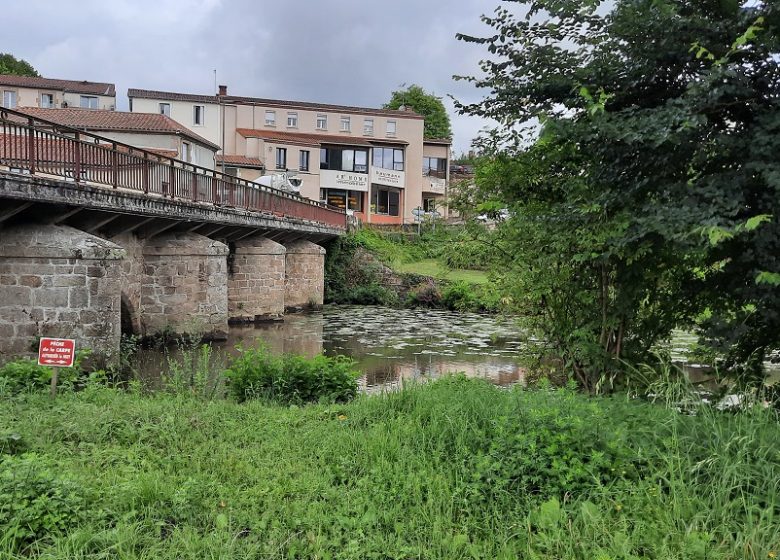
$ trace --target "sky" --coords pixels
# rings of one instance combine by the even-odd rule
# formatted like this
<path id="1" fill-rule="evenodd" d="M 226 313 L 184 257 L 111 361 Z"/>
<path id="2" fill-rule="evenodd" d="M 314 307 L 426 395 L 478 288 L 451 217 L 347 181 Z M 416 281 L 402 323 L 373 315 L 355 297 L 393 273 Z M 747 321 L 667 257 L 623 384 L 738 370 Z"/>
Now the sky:
<path id="1" fill-rule="evenodd" d="M 479 60 L 488 55 L 483 47 L 454 39 L 457 32 L 475 35 L 488 35 L 489 29 L 479 18 L 484 13 L 491 14 L 500 0 L 181 0 L 0 0 L 3 28 L 0 50 L 29 61 L 43 77 L 116 83 L 118 109 L 127 110 L 127 88 L 138 88 L 214 95 L 214 68 L 218 83 L 228 85 L 228 94 L 371 107 L 379 107 L 389 100 L 392 91 L 414 83 L 443 98 L 453 125 L 455 154 L 466 152 L 481 129 L 493 124 L 478 118 L 456 115 L 450 95 L 464 102 L 474 102 L 484 95 L 466 81 L 453 81 L 452 75 L 473 75 L 479 72 Z"/>

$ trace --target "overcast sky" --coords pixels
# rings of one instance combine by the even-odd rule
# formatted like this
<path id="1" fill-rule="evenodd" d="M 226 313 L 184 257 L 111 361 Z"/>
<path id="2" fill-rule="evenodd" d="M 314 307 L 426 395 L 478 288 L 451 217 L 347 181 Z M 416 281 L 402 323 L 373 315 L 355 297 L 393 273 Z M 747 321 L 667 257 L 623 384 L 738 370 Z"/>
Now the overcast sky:
<path id="1" fill-rule="evenodd" d="M 452 75 L 478 73 L 478 61 L 487 54 L 482 48 L 455 40 L 456 32 L 484 35 L 489 30 L 479 19 L 480 14 L 492 12 L 500 0 L 167 0 L 0 0 L 3 27 L 0 50 L 28 60 L 44 77 L 112 82 L 117 85 L 118 109 L 127 109 L 127 88 L 137 88 L 213 94 L 215 67 L 219 84 L 227 84 L 229 94 L 374 107 L 387 102 L 392 90 L 413 82 L 443 98 L 453 121 L 455 153 L 467 151 L 473 139 L 488 122 L 455 114 L 448 93 L 463 101 L 474 101 L 483 95 L 466 83 L 452 81 Z"/>

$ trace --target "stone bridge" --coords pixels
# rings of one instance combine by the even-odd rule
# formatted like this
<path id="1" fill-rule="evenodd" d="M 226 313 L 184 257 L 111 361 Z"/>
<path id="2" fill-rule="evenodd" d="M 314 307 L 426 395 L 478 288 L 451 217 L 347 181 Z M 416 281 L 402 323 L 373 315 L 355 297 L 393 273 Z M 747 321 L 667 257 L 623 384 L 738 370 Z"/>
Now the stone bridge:
<path id="1" fill-rule="evenodd" d="M 117 359 L 121 333 L 149 336 L 162 332 L 202 335 L 207 338 L 223 338 L 229 323 L 280 319 L 285 312 L 323 304 L 325 250 L 320 244 L 346 232 L 346 216 L 341 210 L 94 135 L 41 121 L 4 109 L 0 111 L 0 362 L 34 351 L 39 336 L 76 338 L 78 347 L 91 349 L 102 362 Z"/>

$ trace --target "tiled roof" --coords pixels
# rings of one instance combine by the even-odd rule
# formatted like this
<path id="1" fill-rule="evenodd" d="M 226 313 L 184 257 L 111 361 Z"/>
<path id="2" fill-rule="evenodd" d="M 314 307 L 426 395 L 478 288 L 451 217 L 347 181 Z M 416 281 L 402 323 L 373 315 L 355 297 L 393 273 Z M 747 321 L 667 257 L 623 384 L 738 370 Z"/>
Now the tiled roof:
<path id="1" fill-rule="evenodd" d="M 17 109 L 21 112 L 40 119 L 50 121 L 60 125 L 92 131 L 116 131 L 150 133 L 159 133 L 177 134 L 204 145 L 219 150 L 219 146 L 196 134 L 176 121 L 165 115 L 159 114 L 122 112 L 116 111 L 74 108 L 52 109 L 28 107 Z"/>
<path id="2" fill-rule="evenodd" d="M 18 76 L 14 75 L 0 74 L 0 85 L 8 86 L 54 90 L 76 93 L 116 97 L 115 85 L 111 83 L 103 83 L 83 81 L 54 79 L 40 77 Z"/>
<path id="3" fill-rule="evenodd" d="M 228 104 L 253 104 L 272 107 L 278 107 L 290 109 L 313 110 L 388 116 L 399 118 L 424 119 L 424 117 L 410 110 L 404 111 L 318 103 L 298 101 L 282 100 L 240 96 L 231 96 L 203 95 L 136 89 L 130 88 L 127 93 L 129 98 L 140 98 L 217 104 L 221 102 Z"/>
<path id="4" fill-rule="evenodd" d="M 222 155 L 217 155 L 217 162 L 232 165 L 246 167 L 255 167 L 260 168 L 264 167 L 264 162 L 258 158 L 254 158 L 238 155 L 227 155 L 223 157 Z"/>
<path id="5" fill-rule="evenodd" d="M 387 139 L 376 140 L 372 138 L 354 137 L 346 135 L 335 135 L 308 133 L 298 133 L 284 132 L 273 130 L 265 130 L 238 128 L 237 133 L 247 138 L 261 138 L 279 143 L 292 144 L 317 147 L 323 144 L 333 144 L 370 147 L 376 145 L 390 144 L 401 145 L 409 145 L 404 140 Z"/>

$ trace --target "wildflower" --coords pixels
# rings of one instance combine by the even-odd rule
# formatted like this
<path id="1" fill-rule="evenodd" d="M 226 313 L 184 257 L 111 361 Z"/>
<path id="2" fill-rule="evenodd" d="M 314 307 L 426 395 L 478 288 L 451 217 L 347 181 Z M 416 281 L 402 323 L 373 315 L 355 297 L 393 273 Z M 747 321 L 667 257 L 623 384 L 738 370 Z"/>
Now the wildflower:
<path id="1" fill-rule="evenodd" d="M 777 553 L 774 551 L 769 551 L 768 556 L 768 558 L 773 559 L 777 558 Z"/>
<path id="2" fill-rule="evenodd" d="M 337 418 L 342 421 L 346 420 L 347 418 L 347 416 L 343 414 L 339 414 Z"/>
<path id="3" fill-rule="evenodd" d="M 620 504 L 616 504 L 615 507 L 616 511 L 620 512 L 622 509 L 622 505 Z"/>
<path id="4" fill-rule="evenodd" d="M 220 508 L 225 508 L 226 506 L 226 502 L 224 500 L 220 500 L 219 505 Z"/>

